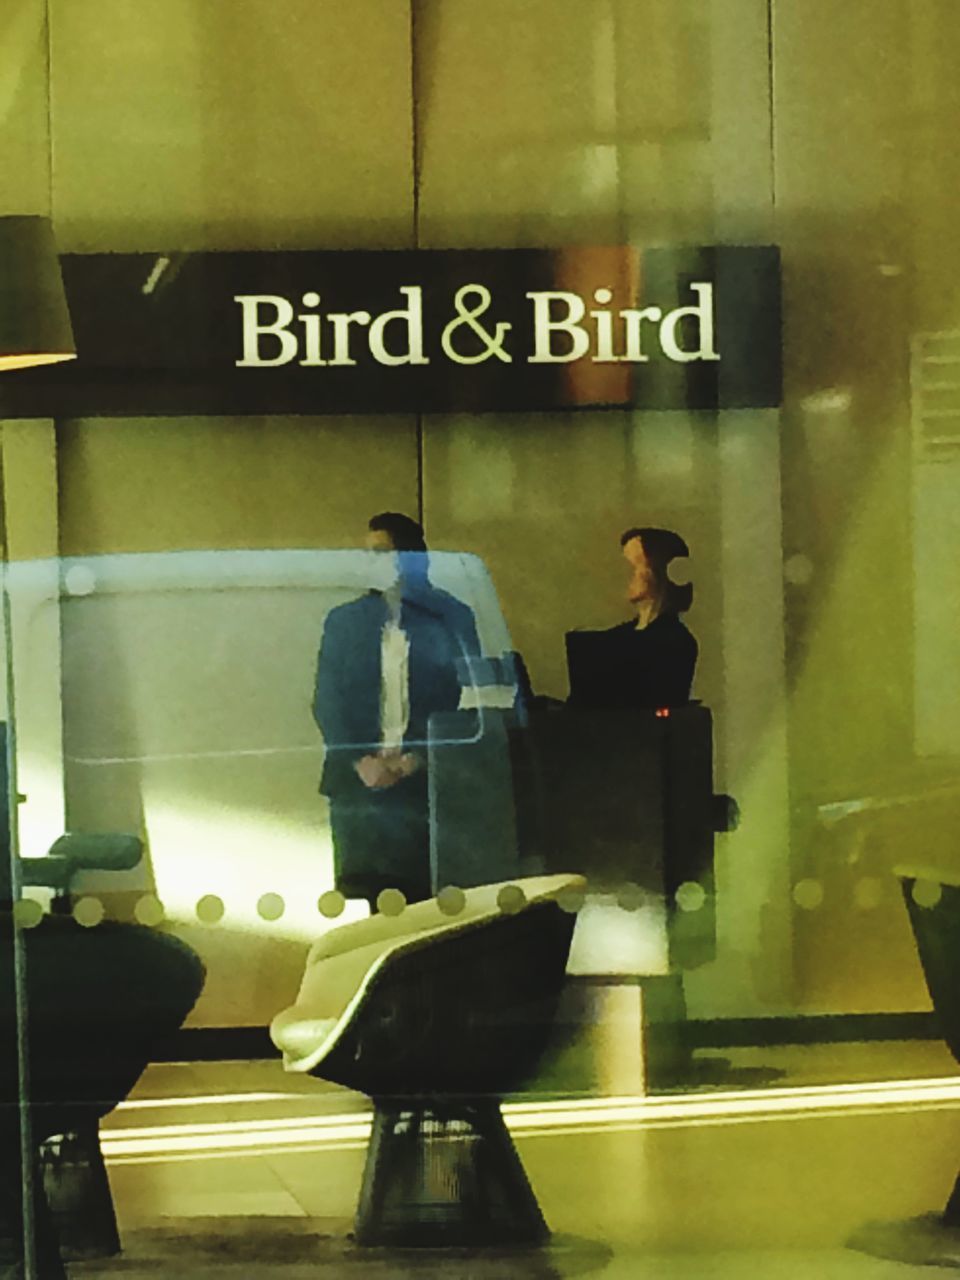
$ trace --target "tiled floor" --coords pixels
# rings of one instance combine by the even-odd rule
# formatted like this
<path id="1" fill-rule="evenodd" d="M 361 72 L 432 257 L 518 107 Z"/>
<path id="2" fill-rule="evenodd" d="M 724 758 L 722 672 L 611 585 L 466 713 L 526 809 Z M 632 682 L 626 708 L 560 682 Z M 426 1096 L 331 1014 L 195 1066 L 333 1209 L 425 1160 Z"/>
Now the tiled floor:
<path id="1" fill-rule="evenodd" d="M 904 1220 L 942 1207 L 960 1163 L 960 1079 L 939 1046 L 909 1045 L 765 1051 L 763 1061 L 780 1072 L 775 1089 L 602 1102 L 585 1108 L 580 1100 L 508 1109 L 508 1122 L 544 1212 L 558 1237 L 552 1250 L 536 1254 L 483 1257 L 359 1252 L 347 1240 L 365 1156 L 367 1101 L 355 1095 L 283 1075 L 277 1063 L 151 1067 L 132 1099 L 104 1125 L 104 1146 L 127 1255 L 111 1262 L 76 1264 L 76 1276 L 275 1276 L 406 1276 L 555 1278 L 591 1274 L 626 1280 L 641 1276 L 669 1280 L 833 1280 L 878 1280 L 931 1275 L 930 1269 L 857 1253 L 844 1245 L 865 1223 Z M 941 1088 L 837 1091 L 820 1087 L 841 1073 L 849 1082 L 906 1079 L 909 1075 L 953 1077 Z M 740 1053 L 733 1067 L 750 1067 L 752 1055 Z"/>

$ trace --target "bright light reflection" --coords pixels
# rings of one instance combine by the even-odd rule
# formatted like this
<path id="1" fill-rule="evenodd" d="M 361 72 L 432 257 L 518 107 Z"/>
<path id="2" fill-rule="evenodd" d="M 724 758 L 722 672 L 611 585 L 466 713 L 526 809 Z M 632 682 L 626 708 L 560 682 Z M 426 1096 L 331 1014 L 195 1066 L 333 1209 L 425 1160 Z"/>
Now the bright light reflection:
<path id="1" fill-rule="evenodd" d="M 502 1108 L 509 1131 L 520 1137 L 594 1134 L 667 1128 L 706 1127 L 790 1119 L 960 1108 L 960 1077 L 731 1092 L 699 1096 L 643 1098 L 638 1097 L 506 1103 Z M 343 1151 L 362 1148 L 369 1139 L 371 1120 L 369 1112 L 322 1116 L 107 1129 L 101 1134 L 104 1157 L 110 1163 L 151 1163 L 167 1160 L 212 1158 L 234 1154 L 262 1154 L 287 1149 Z M 167 1105 L 276 1100 L 281 1097 L 299 1100 L 305 1095 L 248 1094 L 217 1097 L 162 1100 Z"/>
<path id="2" fill-rule="evenodd" d="M 310 943 L 327 927 L 333 927 L 316 914 L 316 899 L 332 882 L 332 845 L 315 792 L 315 767 L 301 788 L 313 810 L 295 815 L 230 805 L 221 796 L 221 802 L 190 803 L 187 779 L 144 777 L 141 784 L 157 892 L 171 921 L 192 920 L 197 897 L 216 885 L 228 908 L 225 923 L 231 931 L 247 930 Z M 279 924 L 267 926 L 257 914 L 256 902 L 266 892 L 280 893 L 290 909 Z M 303 885 L 313 885 L 313 891 L 304 894 Z"/>
<path id="3" fill-rule="evenodd" d="M 207 1106 L 217 1106 L 229 1104 L 247 1104 L 290 1100 L 299 1097 L 309 1097 L 309 1095 L 300 1095 L 281 1092 L 250 1092 L 242 1093 L 215 1095 L 200 1095 L 184 1097 L 176 1097 L 127 1099 L 120 1102 L 115 1110 L 149 1110 L 174 1107 Z"/>

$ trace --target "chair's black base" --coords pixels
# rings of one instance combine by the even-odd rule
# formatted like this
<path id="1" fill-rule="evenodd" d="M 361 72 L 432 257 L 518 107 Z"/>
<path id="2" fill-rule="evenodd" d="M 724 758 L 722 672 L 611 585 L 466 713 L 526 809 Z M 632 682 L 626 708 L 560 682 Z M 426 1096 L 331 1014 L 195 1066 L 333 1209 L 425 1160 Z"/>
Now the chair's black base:
<path id="1" fill-rule="evenodd" d="M 375 1114 L 355 1225 L 355 1241 L 362 1246 L 420 1247 L 538 1245 L 548 1240 L 550 1234 L 514 1146 L 504 1124 L 498 1099 L 375 1100 Z"/>
<path id="2" fill-rule="evenodd" d="M 944 1224 L 951 1227 L 960 1229 L 960 1174 L 958 1174 L 952 1191 L 942 1215 Z"/>
<path id="3" fill-rule="evenodd" d="M 121 1247 L 112 1197 L 100 1147 L 98 1124 L 95 1118 L 77 1131 L 51 1138 L 40 1145 L 40 1160 L 44 1190 L 60 1243 L 62 1256 L 68 1260 L 110 1257 L 120 1252 Z"/>
<path id="4" fill-rule="evenodd" d="M 16 1134 L 6 1128 L 0 1132 L 0 1280 L 23 1280 L 26 1274 L 24 1259 L 24 1230 L 25 1208 L 22 1194 L 23 1186 L 19 1147 Z M 35 1254 L 35 1269 L 31 1274 L 42 1280 L 66 1280 L 67 1274 L 61 1259 L 57 1234 L 42 1187 L 42 1178 L 37 1160 L 33 1176 L 32 1231 Z"/>

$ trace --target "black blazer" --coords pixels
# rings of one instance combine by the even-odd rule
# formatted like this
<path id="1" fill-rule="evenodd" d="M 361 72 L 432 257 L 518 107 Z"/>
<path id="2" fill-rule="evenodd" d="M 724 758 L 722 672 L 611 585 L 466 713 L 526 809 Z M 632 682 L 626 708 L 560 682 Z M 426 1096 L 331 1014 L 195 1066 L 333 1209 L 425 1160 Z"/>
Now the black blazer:
<path id="1" fill-rule="evenodd" d="M 358 599 L 331 610 L 326 619 L 318 660 L 313 712 L 324 739 L 326 751 L 320 790 L 329 796 L 366 792 L 353 767 L 357 760 L 380 746 L 381 634 L 389 613 L 383 593 L 372 591 Z M 448 593 L 428 585 L 419 585 L 403 596 L 399 623 L 409 637 L 409 723 L 403 745 L 426 744 L 429 717 L 433 712 L 457 710 L 462 686 L 457 661 L 480 652 L 473 610 Z"/>
<path id="2" fill-rule="evenodd" d="M 604 631 L 567 633 L 567 653 L 571 687 L 570 705 L 588 708 L 614 710 L 642 709 L 684 706 L 689 700 L 698 653 L 697 642 L 675 613 L 667 612 L 660 615 L 643 630 L 638 630 L 632 620 Z"/>

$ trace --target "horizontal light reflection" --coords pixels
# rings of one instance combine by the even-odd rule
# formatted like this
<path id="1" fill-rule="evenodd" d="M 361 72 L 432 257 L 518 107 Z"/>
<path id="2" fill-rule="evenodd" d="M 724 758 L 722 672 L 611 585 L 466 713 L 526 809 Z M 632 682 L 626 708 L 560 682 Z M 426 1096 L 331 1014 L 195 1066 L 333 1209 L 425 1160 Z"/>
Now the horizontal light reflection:
<path id="1" fill-rule="evenodd" d="M 371 1118 L 369 1113 L 342 1113 L 328 1116 L 310 1116 L 241 1121 L 231 1121 L 191 1124 L 123 1128 L 106 1133 L 103 1137 L 112 1141 L 121 1142 L 165 1136 L 172 1141 L 184 1138 L 238 1134 L 256 1134 L 302 1130 L 321 1131 L 366 1123 L 368 1130 Z"/>
<path id="2" fill-rule="evenodd" d="M 960 1107 L 960 1077 L 942 1079 L 731 1092 L 699 1097 L 632 1097 L 504 1104 L 503 1111 L 507 1126 L 515 1136 L 566 1136 L 683 1127 L 713 1127 L 778 1120 L 858 1116 Z M 233 1154 L 261 1155 L 282 1150 L 351 1150 L 363 1147 L 370 1136 L 370 1112 L 227 1122 L 161 1125 L 103 1131 L 102 1140 L 103 1155 L 110 1164 L 185 1159 L 211 1158 Z M 276 1100 L 277 1095 L 247 1094 L 205 1099 L 213 1106 L 227 1100 Z M 187 1105 L 198 1105 L 200 1100 L 192 1098 Z M 299 1099 L 304 1095 L 280 1095 Z"/>
<path id="3" fill-rule="evenodd" d="M 281 1092 L 249 1092 L 242 1093 L 215 1095 L 196 1095 L 181 1097 L 126 1099 L 118 1104 L 116 1111 L 135 1110 L 149 1110 L 176 1107 L 211 1106 L 287 1101 L 300 1096 L 309 1099 L 309 1095 L 299 1095 Z"/>
<path id="4" fill-rule="evenodd" d="M 960 1090 L 960 1075 L 945 1077 L 933 1077 L 824 1085 L 765 1087 L 754 1090 L 712 1090 L 709 1095 L 658 1096 L 636 1095 L 608 1096 L 593 1098 L 569 1098 L 504 1103 L 504 1114 L 538 1113 L 564 1109 L 574 1105 L 581 1109 L 607 1110 L 613 1107 L 630 1106 L 659 1107 L 699 1101 L 718 1102 L 814 1096 L 820 1097 L 837 1096 L 852 1093 L 860 1095 L 866 1090 L 910 1091 L 911 1095 L 932 1093 L 951 1097 L 950 1089 Z M 316 1100 L 317 1095 L 307 1092 L 269 1091 L 249 1091 L 235 1093 L 191 1095 L 155 1098 L 133 1098 L 120 1101 L 115 1111 L 203 1105 L 213 1106 L 281 1101 Z"/>

